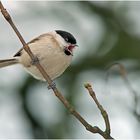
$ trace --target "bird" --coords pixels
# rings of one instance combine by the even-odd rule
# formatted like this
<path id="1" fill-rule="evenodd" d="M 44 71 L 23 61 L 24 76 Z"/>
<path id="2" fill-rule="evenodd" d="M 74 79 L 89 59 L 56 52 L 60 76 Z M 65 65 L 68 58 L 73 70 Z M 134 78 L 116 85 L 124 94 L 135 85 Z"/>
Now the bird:
<path id="1" fill-rule="evenodd" d="M 58 77 L 63 74 L 63 73 L 68 67 L 71 63 L 73 56 L 74 50 L 75 52 L 75 47 L 78 47 L 77 42 L 74 36 L 70 33 L 66 31 L 60 30 L 56 30 L 46 33 L 42 34 L 39 36 L 33 39 L 29 42 L 27 44 L 34 55 L 39 61 L 41 65 L 50 77 L 52 81 Z M 20 64 L 24 67 L 25 70 L 35 78 L 42 81 L 45 81 L 44 77 L 42 75 L 35 65 L 34 64 L 34 59 L 33 62 L 27 53 L 22 47 L 16 54 L 11 57 L 7 59 L 0 60 L 0 68 L 6 67 L 11 65 Z"/>

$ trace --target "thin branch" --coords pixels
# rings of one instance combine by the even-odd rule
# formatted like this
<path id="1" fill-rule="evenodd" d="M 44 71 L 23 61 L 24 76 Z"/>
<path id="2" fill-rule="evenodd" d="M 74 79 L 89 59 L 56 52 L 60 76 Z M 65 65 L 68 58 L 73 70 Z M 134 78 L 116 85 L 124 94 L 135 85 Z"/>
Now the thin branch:
<path id="1" fill-rule="evenodd" d="M 112 139 L 112 137 L 110 135 L 111 131 L 110 126 L 110 124 L 107 112 L 106 111 L 103 107 L 99 102 L 94 91 L 93 92 L 92 86 L 88 83 L 84 85 L 86 86 L 85 87 L 88 91 L 90 95 L 96 104 L 101 113 L 105 123 L 106 128 L 104 132 L 102 133 L 105 135 L 104 138 L 106 136 L 107 139 Z"/>
<path id="2" fill-rule="evenodd" d="M 50 86 L 52 85 L 52 81 L 49 76 L 39 62 L 38 58 L 35 56 L 34 55 L 31 51 L 29 47 L 25 41 L 22 36 L 13 22 L 11 17 L 10 15 L 4 7 L 2 3 L 1 2 L 0 0 L 0 9 L 3 15 L 8 22 L 11 26 L 15 32 L 21 42 L 23 46 L 23 47 L 25 50 L 29 55 L 32 61 L 36 61 L 35 65 L 46 80 Z M 71 114 L 78 120 L 82 123 L 87 130 L 93 133 L 97 133 L 101 135 L 103 138 L 108 139 L 114 139 L 111 136 L 106 134 L 106 131 L 104 132 L 99 128 L 96 126 L 92 126 L 78 113 L 62 95 L 56 87 L 56 86 L 52 87 L 51 87 L 54 93 L 58 98 L 64 105 Z M 110 126 L 109 129 L 110 131 Z"/>

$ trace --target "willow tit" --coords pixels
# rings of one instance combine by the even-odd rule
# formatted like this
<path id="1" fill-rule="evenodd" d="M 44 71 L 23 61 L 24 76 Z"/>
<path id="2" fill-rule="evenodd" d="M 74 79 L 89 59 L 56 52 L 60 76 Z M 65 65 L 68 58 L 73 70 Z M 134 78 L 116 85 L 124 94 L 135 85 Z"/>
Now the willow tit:
<path id="1" fill-rule="evenodd" d="M 72 34 L 68 32 L 59 30 L 57 30 L 55 31 L 49 32 L 45 34 L 43 34 L 36 38 L 30 41 L 28 44 L 29 47 L 33 53 L 39 60 L 40 63 L 46 71 L 52 80 L 56 78 L 62 74 L 70 64 L 72 60 L 73 52 L 74 48 L 78 45 L 76 45 L 76 40 Z M 25 69 L 34 77 L 37 79 L 44 81 L 45 80 L 42 75 L 36 67 L 37 66 L 33 65 L 31 58 L 29 56 L 26 51 L 22 48 L 11 58 L 9 59 L 0 60 L 0 68 L 15 64 L 22 64 Z"/>

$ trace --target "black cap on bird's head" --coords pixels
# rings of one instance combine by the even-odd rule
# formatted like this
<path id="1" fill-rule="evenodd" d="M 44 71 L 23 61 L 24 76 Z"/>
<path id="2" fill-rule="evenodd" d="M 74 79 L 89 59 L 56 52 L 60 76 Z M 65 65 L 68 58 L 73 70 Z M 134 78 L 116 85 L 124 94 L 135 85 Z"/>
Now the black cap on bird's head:
<path id="1" fill-rule="evenodd" d="M 64 31 L 60 30 L 56 30 L 56 33 L 60 35 L 69 45 L 68 46 L 64 46 L 64 53 L 69 56 L 69 55 L 73 55 L 73 49 L 76 47 L 74 46 L 79 46 L 75 43 L 77 43 L 75 38 L 71 33 Z"/>
<path id="2" fill-rule="evenodd" d="M 68 32 L 60 30 L 56 30 L 56 33 L 60 35 L 65 41 L 72 44 L 76 44 L 77 43 L 76 40 L 72 34 Z"/>

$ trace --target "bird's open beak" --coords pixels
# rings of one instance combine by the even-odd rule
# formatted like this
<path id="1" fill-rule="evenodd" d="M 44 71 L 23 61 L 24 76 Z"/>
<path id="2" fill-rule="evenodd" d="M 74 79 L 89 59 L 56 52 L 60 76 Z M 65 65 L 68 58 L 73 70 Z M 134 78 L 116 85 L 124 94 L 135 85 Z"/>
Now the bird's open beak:
<path id="1" fill-rule="evenodd" d="M 74 44 L 70 44 L 69 46 L 65 47 L 65 51 L 66 51 L 71 55 L 73 56 L 73 50 L 76 46 L 77 47 L 79 46 L 76 44 L 72 45 Z"/>
<path id="2" fill-rule="evenodd" d="M 68 48 L 70 47 L 65 47 L 64 51 L 65 51 L 67 55 L 72 55 L 73 57 L 73 53 L 71 49 Z"/>

